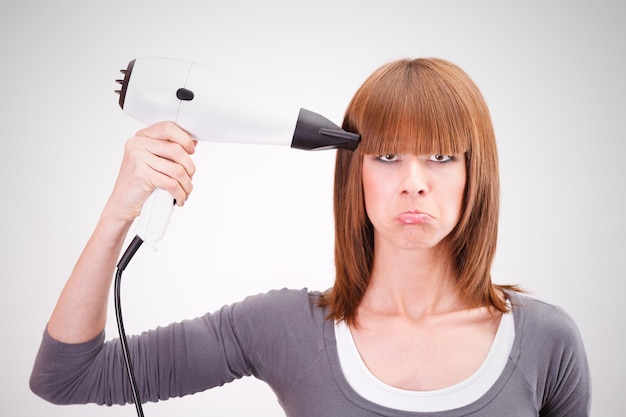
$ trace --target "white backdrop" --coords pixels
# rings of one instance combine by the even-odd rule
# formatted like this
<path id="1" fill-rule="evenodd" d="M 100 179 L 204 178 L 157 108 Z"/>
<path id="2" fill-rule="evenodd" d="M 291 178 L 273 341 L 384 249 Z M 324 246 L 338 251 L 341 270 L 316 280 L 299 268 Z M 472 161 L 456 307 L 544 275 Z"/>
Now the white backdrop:
<path id="1" fill-rule="evenodd" d="M 622 387 L 626 369 L 623 345 L 626 317 L 622 296 L 626 287 L 621 262 L 626 252 L 624 212 L 626 82 L 624 78 L 625 50 L 624 4 L 614 0 L 501 2 L 497 1 L 227 1 L 4 1 L 0 5 L 1 94 L 2 182 L 0 323 L 3 333 L 0 414 L 4 416 L 133 416 L 134 407 L 52 406 L 30 393 L 27 381 L 42 332 L 58 294 L 99 215 L 117 173 L 124 141 L 142 126 L 123 113 L 117 105 L 115 78 L 131 59 L 141 56 L 175 57 L 213 66 L 340 123 L 347 103 L 366 76 L 383 63 L 398 57 L 438 56 L 462 66 L 481 88 L 491 109 L 499 144 L 502 180 L 501 231 L 494 275 L 497 282 L 519 283 L 539 297 L 562 306 L 576 319 L 585 341 L 592 370 L 594 393 L 593 416 L 616 416 L 626 408 Z M 123 293 L 125 320 L 128 333 L 202 314 L 251 294 L 279 287 L 325 289 L 333 279 L 331 189 L 334 152 L 312 153 L 279 148 L 202 143 L 197 147 L 195 191 L 184 208 L 177 210 L 165 239 L 156 254 L 143 247 L 125 271 Z M 269 389 L 251 378 L 206 393 L 145 406 L 146 416 L 278 416 L 282 413 Z M 116 336 L 112 309 L 108 337 Z"/>

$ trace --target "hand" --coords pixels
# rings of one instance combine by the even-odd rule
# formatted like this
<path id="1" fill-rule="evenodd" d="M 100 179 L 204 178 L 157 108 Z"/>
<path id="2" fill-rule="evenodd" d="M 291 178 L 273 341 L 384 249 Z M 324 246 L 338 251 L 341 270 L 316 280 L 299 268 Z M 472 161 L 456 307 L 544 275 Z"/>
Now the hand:
<path id="1" fill-rule="evenodd" d="M 172 122 L 160 122 L 138 131 L 135 135 L 126 142 L 122 163 L 114 189 L 107 205 L 116 215 L 128 220 L 132 220 L 140 214 L 143 203 L 156 187 L 166 190 L 174 197 L 177 205 L 182 206 L 187 199 L 192 190 L 192 178 L 195 172 L 195 166 L 190 156 L 195 152 L 196 141 L 185 131 Z"/>

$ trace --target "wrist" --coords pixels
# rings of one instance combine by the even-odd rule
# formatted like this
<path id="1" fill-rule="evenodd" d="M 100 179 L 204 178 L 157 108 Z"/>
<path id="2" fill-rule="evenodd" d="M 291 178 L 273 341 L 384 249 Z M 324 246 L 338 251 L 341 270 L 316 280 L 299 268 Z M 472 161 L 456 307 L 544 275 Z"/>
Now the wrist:
<path id="1" fill-rule="evenodd" d="M 122 225 L 129 225 L 141 214 L 141 207 L 130 207 L 119 203 L 111 196 L 105 205 L 101 213 L 101 221 L 113 222 Z"/>
<path id="2" fill-rule="evenodd" d="M 130 210 L 122 210 L 116 209 L 107 204 L 101 214 L 97 225 L 96 230 L 113 238 L 112 242 L 116 242 L 120 239 L 124 239 L 134 221 L 134 219 L 139 215 Z"/>

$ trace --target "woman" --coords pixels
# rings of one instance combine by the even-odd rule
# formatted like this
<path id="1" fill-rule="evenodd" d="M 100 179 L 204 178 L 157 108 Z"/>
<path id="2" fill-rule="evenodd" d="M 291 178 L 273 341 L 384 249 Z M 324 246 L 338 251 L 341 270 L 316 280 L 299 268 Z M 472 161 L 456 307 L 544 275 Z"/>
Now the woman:
<path id="1" fill-rule="evenodd" d="M 129 339 L 142 400 L 155 401 L 196 392 L 251 374 L 270 385 L 288 416 L 588 416 L 590 398 L 589 373 L 582 341 L 573 321 L 560 309 L 520 294 L 516 287 L 494 285 L 489 274 L 496 246 L 499 189 L 496 144 L 488 110 L 478 89 L 460 68 L 441 59 L 420 59 L 391 62 L 374 72 L 356 93 L 346 112 L 343 129 L 359 133 L 362 139 L 356 152 L 338 150 L 335 175 L 336 284 L 325 293 L 302 290 L 282 290 L 254 296 L 202 317 L 169 326 Z M 181 205 L 192 190 L 194 139 L 171 123 L 160 123 L 142 130 L 128 142 L 119 177 L 95 230 L 68 281 L 50 318 L 31 378 L 31 387 L 41 397 L 56 403 L 124 404 L 132 401 L 117 341 L 105 342 L 103 333 L 110 280 L 129 226 L 153 188 L 167 189 Z"/>

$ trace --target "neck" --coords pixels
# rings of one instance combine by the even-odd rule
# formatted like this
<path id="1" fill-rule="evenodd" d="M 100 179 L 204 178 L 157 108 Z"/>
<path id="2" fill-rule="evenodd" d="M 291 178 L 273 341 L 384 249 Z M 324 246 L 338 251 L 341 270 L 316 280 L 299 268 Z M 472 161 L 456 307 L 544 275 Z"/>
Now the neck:
<path id="1" fill-rule="evenodd" d="M 387 315 L 398 315 L 416 319 L 425 315 L 442 313 L 463 308 L 456 287 L 456 272 L 451 252 L 442 246 L 425 251 L 389 249 L 384 246 L 378 245 L 375 250 L 373 267 L 369 285 L 360 308 Z"/>

